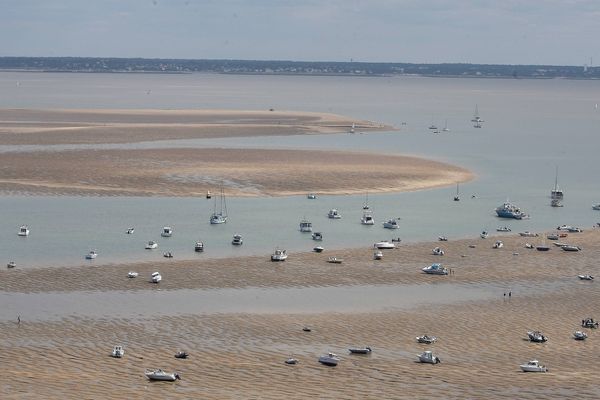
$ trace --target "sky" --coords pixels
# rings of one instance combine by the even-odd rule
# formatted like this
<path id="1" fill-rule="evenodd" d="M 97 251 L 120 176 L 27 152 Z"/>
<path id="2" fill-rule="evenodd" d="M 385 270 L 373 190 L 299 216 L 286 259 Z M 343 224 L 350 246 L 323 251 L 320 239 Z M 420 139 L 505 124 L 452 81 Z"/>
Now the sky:
<path id="1" fill-rule="evenodd" d="M 281 0 L 0 0 L 0 56 L 51 56 L 266 60 L 440 63 L 583 65 L 600 64 L 600 0 Z"/>

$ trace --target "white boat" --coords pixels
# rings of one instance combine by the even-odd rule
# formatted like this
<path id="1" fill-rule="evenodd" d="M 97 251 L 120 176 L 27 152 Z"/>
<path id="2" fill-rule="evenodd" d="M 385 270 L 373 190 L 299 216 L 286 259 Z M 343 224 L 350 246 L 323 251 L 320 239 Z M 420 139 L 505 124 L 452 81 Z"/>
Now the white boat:
<path id="1" fill-rule="evenodd" d="M 129 273 L 128 271 L 128 278 L 135 278 L 139 276 L 139 273 L 134 271 L 130 271 Z"/>
<path id="2" fill-rule="evenodd" d="M 487 238 L 489 235 L 489 233 L 488 232 L 484 230 L 484 231 L 481 232 L 480 237 L 483 239 Z"/>
<path id="3" fill-rule="evenodd" d="M 599 203 L 592 205 L 592 209 L 595 210 L 600 210 L 600 203 Z"/>
<path id="4" fill-rule="evenodd" d="M 340 361 L 339 357 L 335 354 L 330 352 L 326 355 L 323 355 L 319 357 L 318 361 L 322 364 L 328 366 L 337 366 L 338 362 Z"/>
<path id="5" fill-rule="evenodd" d="M 372 349 L 368 346 L 364 347 L 352 347 L 348 349 L 351 354 L 370 354 L 372 351 Z"/>
<path id="6" fill-rule="evenodd" d="M 437 339 L 437 337 L 433 336 L 424 335 L 416 337 L 417 342 L 420 343 L 426 344 L 430 344 L 434 343 Z"/>
<path id="7" fill-rule="evenodd" d="M 569 225 L 561 225 L 556 228 L 556 229 L 560 231 L 571 231 L 569 230 L 573 229 L 573 227 Z"/>
<path id="8" fill-rule="evenodd" d="M 322 233 L 320 232 L 316 232 L 312 233 L 312 239 L 316 241 L 322 241 L 323 239 Z"/>
<path id="9" fill-rule="evenodd" d="M 498 240 L 499 241 L 496 241 L 492 247 L 495 249 L 498 249 L 504 247 L 503 242 Z"/>
<path id="10" fill-rule="evenodd" d="M 206 199 L 210 199 L 212 198 L 212 194 L 211 194 L 210 190 L 207 190 L 206 197 Z"/>
<path id="11" fill-rule="evenodd" d="M 341 219 L 341 215 L 337 209 L 330 209 L 328 213 L 328 218 L 333 219 Z"/>
<path id="12" fill-rule="evenodd" d="M 96 258 L 98 254 L 97 253 L 95 250 L 91 250 L 88 254 L 85 255 L 85 259 L 91 260 Z"/>
<path id="13" fill-rule="evenodd" d="M 576 340 L 585 340 L 588 336 L 585 332 L 579 331 L 575 331 L 573 335 L 573 338 Z"/>
<path id="14" fill-rule="evenodd" d="M 299 362 L 296 358 L 290 357 L 284 361 L 285 363 L 286 364 L 291 365 L 295 365 L 299 363 Z"/>
<path id="15" fill-rule="evenodd" d="M 527 231 L 523 231 L 525 232 L 519 232 L 519 235 L 522 237 L 535 237 L 540 236 L 536 233 L 531 232 Z"/>
<path id="16" fill-rule="evenodd" d="M 157 242 L 153 241 L 150 241 L 146 244 L 145 249 L 156 249 L 158 246 Z"/>
<path id="17" fill-rule="evenodd" d="M 578 278 L 581 280 L 593 280 L 594 278 L 593 276 L 589 275 L 578 275 Z"/>
<path id="18" fill-rule="evenodd" d="M 7 263 L 7 268 L 12 269 L 10 268 L 14 268 L 16 267 L 16 263 L 13 261 L 11 261 Z"/>
<path id="19" fill-rule="evenodd" d="M 315 199 L 317 198 L 316 194 L 312 193 L 309 193 L 307 196 L 308 199 Z"/>
<path id="20" fill-rule="evenodd" d="M 271 261 L 277 262 L 286 260 L 288 256 L 286 250 L 277 248 L 271 256 Z"/>
<path id="21" fill-rule="evenodd" d="M 115 358 L 122 358 L 124 355 L 124 350 L 122 346 L 118 345 L 116 347 L 115 345 L 112 351 L 111 356 Z"/>
<path id="22" fill-rule="evenodd" d="M 378 250 L 374 252 L 373 256 L 374 260 L 381 260 L 383 257 L 383 252 L 379 250 Z"/>
<path id="23" fill-rule="evenodd" d="M 242 236 L 238 234 L 234 234 L 232 240 L 232 245 L 241 245 L 243 244 L 243 240 Z"/>
<path id="24" fill-rule="evenodd" d="M 543 335 L 540 331 L 528 331 L 527 333 L 528 337 L 531 342 L 543 343 L 547 341 L 548 339 L 547 337 Z"/>
<path id="25" fill-rule="evenodd" d="M 172 252 L 168 251 L 169 252 L 164 252 L 163 255 L 163 257 L 168 258 L 173 258 L 174 256 Z"/>
<path id="26" fill-rule="evenodd" d="M 485 121 L 480 117 L 478 109 L 478 107 L 476 104 L 475 109 L 475 110 L 473 118 L 470 122 L 474 122 L 474 127 L 476 128 L 480 128 L 482 127 L 481 123 Z"/>
<path id="27" fill-rule="evenodd" d="M 199 241 L 198 240 L 195 244 L 194 249 L 195 252 L 203 252 L 204 248 L 203 242 Z"/>
<path id="28" fill-rule="evenodd" d="M 151 282 L 154 283 L 159 283 L 162 279 L 162 278 L 161 274 L 157 271 L 158 272 L 153 272 L 151 275 Z"/>
<path id="29" fill-rule="evenodd" d="M 432 251 L 432 255 L 441 256 L 445 255 L 444 254 L 444 250 L 439 247 L 435 247 Z"/>
<path id="30" fill-rule="evenodd" d="M 547 372 L 548 370 L 545 366 L 541 365 L 540 365 L 538 360 L 531 360 L 524 364 L 520 365 L 520 369 L 521 368 L 523 372 Z"/>
<path id="31" fill-rule="evenodd" d="M 504 227 L 500 227 L 496 229 L 496 231 L 501 232 L 511 232 L 511 229 L 505 226 Z"/>
<path id="32" fill-rule="evenodd" d="M 162 237 L 171 237 L 173 232 L 172 228 L 167 226 L 165 227 L 163 227 L 161 234 Z"/>
<path id="33" fill-rule="evenodd" d="M 169 374 L 161 369 L 145 369 L 145 375 L 149 380 L 154 381 L 168 381 L 172 382 L 176 380 L 181 379 L 178 373 L 174 372 Z"/>
<path id="34" fill-rule="evenodd" d="M 325 249 L 321 246 L 317 246 L 313 248 L 314 253 L 315 252 L 320 253 Z"/>
<path id="35" fill-rule="evenodd" d="M 573 252 L 577 252 L 581 250 L 581 247 L 572 245 L 565 245 L 561 247 L 563 251 Z"/>
<path id="36" fill-rule="evenodd" d="M 559 240 L 559 235 L 555 233 L 550 233 L 548 234 L 547 234 L 546 238 L 549 240 Z"/>
<path id="37" fill-rule="evenodd" d="M 558 165 L 556 168 L 555 180 L 555 184 L 554 187 L 551 191 L 550 196 L 552 200 L 559 200 L 557 201 L 563 200 L 564 194 L 562 190 L 558 187 Z"/>
<path id="38" fill-rule="evenodd" d="M 18 234 L 17 232 L 18 236 L 20 236 L 25 237 L 29 235 L 30 232 L 27 226 L 26 225 L 22 225 L 19 229 Z"/>
<path id="39" fill-rule="evenodd" d="M 395 248 L 395 244 L 391 242 L 387 241 L 382 241 L 374 244 L 374 247 L 378 249 L 393 249 Z"/>
<path id="40" fill-rule="evenodd" d="M 135 230 L 132 226 L 130 229 L 129 227 L 126 231 L 126 234 L 133 234 Z"/>
<path id="41" fill-rule="evenodd" d="M 367 210 L 365 210 L 361 218 L 361 224 L 366 225 L 374 225 L 374 220 L 371 212 Z"/>
<path id="42" fill-rule="evenodd" d="M 332 257 L 329 257 L 327 262 L 329 263 L 340 264 L 343 262 L 343 259 L 334 256 L 330 256 Z"/>
<path id="43" fill-rule="evenodd" d="M 221 192 L 219 196 L 215 197 L 214 204 L 214 208 L 213 213 L 210 218 L 210 224 L 222 224 L 227 222 L 228 215 L 227 214 L 227 208 L 226 201 L 223 188 L 221 186 Z M 219 198 L 219 210 L 217 213 L 217 197 Z"/>
<path id="44" fill-rule="evenodd" d="M 432 351 L 425 351 L 421 354 L 417 356 L 419 360 L 421 363 L 425 363 L 436 364 L 441 362 L 441 361 L 438 356 L 433 355 Z"/>
<path id="45" fill-rule="evenodd" d="M 383 223 L 383 227 L 387 229 L 398 229 L 399 227 L 398 223 L 396 219 L 393 218 Z"/>
<path id="46" fill-rule="evenodd" d="M 301 220 L 299 226 L 300 232 L 312 232 L 312 223 L 306 219 L 305 218 Z"/>
<path id="47" fill-rule="evenodd" d="M 433 263 L 433 264 L 427 267 L 422 268 L 422 271 L 427 274 L 440 275 L 448 275 L 449 272 L 447 268 L 443 267 L 441 264 L 437 263 Z"/>

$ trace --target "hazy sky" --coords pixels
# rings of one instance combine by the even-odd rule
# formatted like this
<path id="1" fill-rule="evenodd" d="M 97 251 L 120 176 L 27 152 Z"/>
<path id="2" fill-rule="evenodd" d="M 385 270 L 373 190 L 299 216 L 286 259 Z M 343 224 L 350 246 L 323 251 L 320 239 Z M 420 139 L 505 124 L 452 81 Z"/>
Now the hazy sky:
<path id="1" fill-rule="evenodd" d="M 0 0 L 0 56 L 89 56 L 112 57 L 243 59 L 273 60 L 406 62 L 425 63 L 453 62 L 515 64 L 581 65 L 600 62 L 600 0 L 294 0 Z"/>

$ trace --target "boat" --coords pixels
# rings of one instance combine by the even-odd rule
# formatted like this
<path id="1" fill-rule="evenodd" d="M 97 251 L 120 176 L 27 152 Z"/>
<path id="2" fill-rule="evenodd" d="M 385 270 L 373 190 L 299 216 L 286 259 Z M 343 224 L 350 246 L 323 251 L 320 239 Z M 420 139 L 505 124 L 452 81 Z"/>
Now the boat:
<path id="1" fill-rule="evenodd" d="M 383 252 L 379 250 L 378 250 L 374 252 L 373 256 L 374 260 L 381 260 L 383 257 Z"/>
<path id="2" fill-rule="evenodd" d="M 366 194 L 365 202 L 363 204 L 363 210 L 369 210 L 370 206 L 369 208 L 368 201 L 368 191 Z"/>
<path id="3" fill-rule="evenodd" d="M 355 123 L 352 123 L 351 127 L 349 131 L 349 133 L 355 133 Z"/>
<path id="4" fill-rule="evenodd" d="M 164 252 L 163 255 L 163 257 L 168 258 L 173 258 L 174 256 L 172 252 L 168 251 L 169 252 Z"/>
<path id="5" fill-rule="evenodd" d="M 524 372 L 547 372 L 548 370 L 545 366 L 541 365 L 540 365 L 538 360 L 531 360 L 524 364 L 520 365 L 521 370 Z"/>
<path id="6" fill-rule="evenodd" d="M 433 355 L 432 351 L 425 351 L 421 354 L 417 356 L 420 362 L 423 363 L 437 364 L 441 362 L 441 361 L 438 356 Z"/>
<path id="7" fill-rule="evenodd" d="M 522 212 L 519 207 L 516 206 L 508 201 L 506 202 L 496 208 L 495 210 L 498 217 L 503 218 L 524 219 L 528 218 L 528 215 Z"/>
<path id="8" fill-rule="evenodd" d="M 583 319 L 581 323 L 581 326 L 585 328 L 596 329 L 598 328 L 600 324 L 592 318 L 585 318 L 587 319 Z"/>
<path id="9" fill-rule="evenodd" d="M 393 238 L 390 240 L 394 243 L 399 243 L 401 242 L 401 238 L 399 237 L 395 238 Z"/>
<path id="10" fill-rule="evenodd" d="M 374 247 L 378 249 L 393 249 L 395 248 L 395 244 L 391 242 L 387 241 L 382 241 L 374 244 Z"/>
<path id="11" fill-rule="evenodd" d="M 328 213 L 328 218 L 333 219 L 341 219 L 341 215 L 337 209 L 330 209 Z"/>
<path id="12" fill-rule="evenodd" d="M 302 329 L 302 331 L 306 332 L 310 332 L 313 330 L 308 326 L 304 326 Z"/>
<path id="13" fill-rule="evenodd" d="M 499 241 L 496 241 L 492 247 L 495 249 L 498 249 L 503 247 L 503 242 L 498 240 Z"/>
<path id="14" fill-rule="evenodd" d="M 124 355 L 124 350 L 122 346 L 118 345 L 115 345 L 112 351 L 111 356 L 115 358 L 122 358 Z"/>
<path id="15" fill-rule="evenodd" d="M 183 351 L 178 351 L 174 356 L 175 358 L 182 359 L 187 359 L 189 355 L 188 354 L 187 352 Z"/>
<path id="16" fill-rule="evenodd" d="M 523 231 L 525 232 L 521 232 L 518 234 L 522 237 L 537 237 L 540 236 L 536 233 L 531 232 L 527 231 Z"/>
<path id="17" fill-rule="evenodd" d="M 316 241 L 322 241 L 323 239 L 322 233 L 320 232 L 316 232 L 312 233 L 312 239 Z"/>
<path id="18" fill-rule="evenodd" d="M 158 247 L 158 246 L 157 242 L 153 241 L 150 241 L 146 244 L 145 249 L 154 249 Z"/>
<path id="19" fill-rule="evenodd" d="M 135 278 L 139 276 L 139 273 L 134 271 L 130 271 L 127 276 L 129 277 L 127 278 Z"/>
<path id="20" fill-rule="evenodd" d="M 23 225 L 21 226 L 20 227 L 18 233 L 17 232 L 18 236 L 20 236 L 24 237 L 28 236 L 30 232 L 27 226 L 28 225 Z"/>
<path id="21" fill-rule="evenodd" d="M 563 245 L 565 246 L 561 246 L 561 247 L 563 251 L 574 252 L 580 251 L 582 249 L 578 246 L 570 245 Z"/>
<path id="22" fill-rule="evenodd" d="M 420 343 L 426 344 L 430 344 L 434 343 L 437 339 L 437 337 L 433 336 L 424 335 L 416 337 L 417 342 Z"/>
<path id="23" fill-rule="evenodd" d="M 523 246 L 528 249 L 532 249 L 536 247 L 532 245 L 533 244 L 527 243 Z"/>
<path id="24" fill-rule="evenodd" d="M 489 236 L 489 232 L 484 230 L 484 231 L 481 232 L 480 237 L 483 239 L 487 238 Z"/>
<path id="25" fill-rule="evenodd" d="M 444 254 L 444 250 L 439 247 L 435 247 L 432 251 L 432 255 L 443 256 Z"/>
<path id="26" fill-rule="evenodd" d="M 307 195 L 307 198 L 310 199 L 315 199 L 317 198 L 316 194 L 312 193 L 311 193 Z"/>
<path id="27" fill-rule="evenodd" d="M 163 227 L 161 234 L 162 237 L 171 237 L 173 232 L 172 228 L 167 226 L 165 227 Z"/>
<path id="28" fill-rule="evenodd" d="M 198 240 L 195 244 L 194 249 L 195 252 L 203 252 L 204 248 L 203 242 L 199 241 Z"/>
<path id="29" fill-rule="evenodd" d="M 227 222 L 228 215 L 227 214 L 227 208 L 225 196 L 223 187 L 221 187 L 221 191 L 219 197 L 218 195 L 219 201 L 219 210 L 217 213 L 217 197 L 215 197 L 214 204 L 214 208 L 213 213 L 210 218 L 210 224 L 222 224 Z"/>
<path id="30" fill-rule="evenodd" d="M 574 228 L 573 227 L 569 225 L 563 225 L 565 224 L 558 226 L 556 229 L 560 231 L 569 231 Z"/>
<path id="31" fill-rule="evenodd" d="M 210 199 L 212 198 L 212 194 L 211 194 L 210 190 L 207 190 L 206 197 L 206 199 Z"/>
<path id="32" fill-rule="evenodd" d="M 573 233 L 580 233 L 584 231 L 580 228 L 576 227 L 570 227 L 568 230 L 568 232 Z"/>
<path id="33" fill-rule="evenodd" d="M 335 354 L 330 352 L 328 354 L 320 356 L 318 360 L 321 364 L 328 366 L 337 366 L 338 362 L 340 361 L 339 357 Z"/>
<path id="34" fill-rule="evenodd" d="M 181 379 L 179 374 L 175 372 L 171 373 L 166 372 L 161 369 L 145 369 L 145 375 L 149 380 L 154 381 L 168 381 L 172 382 Z"/>
<path id="35" fill-rule="evenodd" d="M 535 247 L 537 251 L 549 251 L 550 249 L 550 247 L 544 244 L 540 245 L 539 245 Z"/>
<path id="36" fill-rule="evenodd" d="M 399 227 L 398 223 L 396 219 L 393 218 L 383 223 L 383 227 L 387 229 L 398 229 Z"/>
<path id="37" fill-rule="evenodd" d="M 427 267 L 422 268 L 422 271 L 427 274 L 440 275 L 448 275 L 449 272 L 447 268 L 443 267 L 441 264 L 437 263 L 433 263 L 433 264 Z"/>
<path id="38" fill-rule="evenodd" d="M 475 109 L 475 110 L 473 118 L 470 122 L 474 122 L 474 127 L 476 128 L 480 128 L 482 127 L 481 123 L 485 121 L 480 117 L 478 109 L 478 107 L 476 104 Z"/>
<path id="39" fill-rule="evenodd" d="M 579 331 L 575 331 L 573 335 L 573 338 L 576 340 L 585 340 L 588 336 L 585 332 Z"/>
<path id="40" fill-rule="evenodd" d="M 374 220 L 371 212 L 367 210 L 365 210 L 361 218 L 361 224 L 366 225 L 374 225 Z"/>
<path id="41" fill-rule="evenodd" d="M 438 236 L 438 241 L 448 241 L 447 237 L 443 236 Z"/>
<path id="42" fill-rule="evenodd" d="M 511 229 L 505 226 L 504 227 L 500 227 L 495 230 L 498 232 L 511 232 Z"/>
<path id="43" fill-rule="evenodd" d="M 295 358 L 291 357 L 284 361 L 284 363 L 290 365 L 294 365 L 298 364 L 299 361 Z"/>
<path id="44" fill-rule="evenodd" d="M 450 130 L 447 125 L 447 120 L 446 118 L 444 128 L 442 128 L 442 131 L 445 132 L 449 132 Z"/>
<path id="45" fill-rule="evenodd" d="M 599 203 L 592 205 L 592 209 L 595 210 L 600 210 L 600 203 Z"/>
<path id="46" fill-rule="evenodd" d="M 546 342 L 548 339 L 547 337 L 543 335 L 540 331 L 528 331 L 527 333 L 528 337 L 531 342 L 542 343 Z"/>
<path id="47" fill-rule="evenodd" d="M 7 268 L 11 269 L 16 267 L 16 263 L 13 261 L 11 261 L 7 263 Z"/>
<path id="48" fill-rule="evenodd" d="M 550 233 L 548 234 L 547 234 L 546 238 L 549 240 L 559 240 L 559 235 L 555 233 Z"/>
<path id="49" fill-rule="evenodd" d="M 453 199 L 455 201 L 460 201 L 459 190 L 459 185 L 457 182 L 456 189 L 456 194 Z"/>
<path id="50" fill-rule="evenodd" d="M 594 278 L 593 276 L 589 275 L 578 275 L 578 278 L 581 280 L 593 280 Z"/>
<path id="51" fill-rule="evenodd" d="M 234 234 L 232 240 L 232 245 L 241 245 L 243 244 L 243 240 L 242 236 L 238 234 Z"/>
<path id="52" fill-rule="evenodd" d="M 130 229 L 129 227 L 126 231 L 126 234 L 133 234 L 135 230 L 132 226 Z"/>
<path id="53" fill-rule="evenodd" d="M 327 262 L 329 263 L 340 264 L 343 262 L 343 259 L 335 257 L 336 256 L 332 256 L 330 257 L 329 257 Z"/>
<path id="54" fill-rule="evenodd" d="M 321 246 L 317 246 L 313 248 L 314 253 L 315 252 L 320 253 L 325 249 Z"/>
<path id="55" fill-rule="evenodd" d="M 159 283 L 162 279 L 162 277 L 160 273 L 158 272 L 153 272 L 151 275 L 151 282 L 154 283 Z"/>
<path id="56" fill-rule="evenodd" d="M 312 223 L 305 218 L 301 220 L 299 226 L 300 232 L 312 232 Z"/>
<path id="57" fill-rule="evenodd" d="M 370 354 L 372 351 L 373 350 L 369 347 L 368 346 L 359 348 L 353 347 L 348 349 L 351 354 Z"/>
<path id="58" fill-rule="evenodd" d="M 281 261 L 285 261 L 287 259 L 288 255 L 287 256 L 287 251 L 282 249 L 277 248 L 271 256 L 271 261 L 277 262 Z"/>
<path id="59" fill-rule="evenodd" d="M 552 200 L 559 200 L 557 201 L 563 200 L 563 196 L 564 196 L 563 192 L 558 186 L 558 165 L 556 168 L 555 179 L 555 183 L 554 188 L 550 191 L 550 196 Z"/>
<path id="60" fill-rule="evenodd" d="M 85 259 L 91 260 L 96 258 L 98 254 L 97 253 L 95 250 L 91 250 L 88 254 L 85 255 Z"/>
<path id="61" fill-rule="evenodd" d="M 552 207 L 563 207 L 563 205 L 559 199 L 552 199 L 550 205 Z"/>

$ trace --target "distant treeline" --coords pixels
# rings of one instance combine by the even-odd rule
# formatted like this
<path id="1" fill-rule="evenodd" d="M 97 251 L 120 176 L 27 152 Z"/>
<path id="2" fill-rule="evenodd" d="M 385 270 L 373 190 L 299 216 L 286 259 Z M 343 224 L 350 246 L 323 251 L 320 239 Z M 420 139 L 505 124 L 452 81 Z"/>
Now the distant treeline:
<path id="1" fill-rule="evenodd" d="M 163 59 L 123 58 L 52 57 L 0 57 L 0 70 L 44 71 L 49 72 L 116 72 L 177 73 L 205 72 L 239 74 L 283 74 L 306 75 L 343 75 L 366 76 L 417 75 L 427 76 L 472 77 L 528 78 L 561 78 L 584 79 L 600 79 L 600 67 L 574 66 L 520 65 L 468 64 L 453 64 L 372 63 L 366 62 L 325 62 L 279 61 Z"/>

